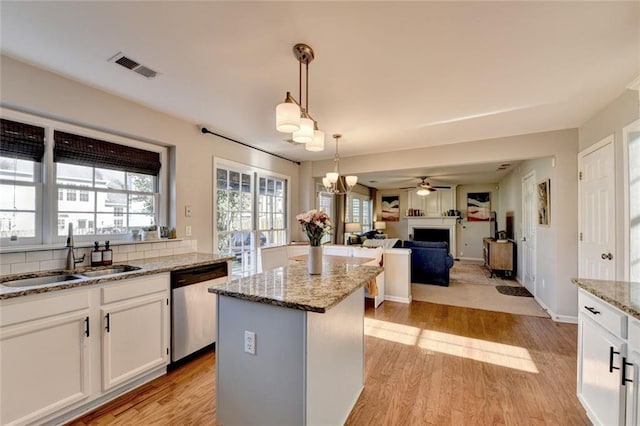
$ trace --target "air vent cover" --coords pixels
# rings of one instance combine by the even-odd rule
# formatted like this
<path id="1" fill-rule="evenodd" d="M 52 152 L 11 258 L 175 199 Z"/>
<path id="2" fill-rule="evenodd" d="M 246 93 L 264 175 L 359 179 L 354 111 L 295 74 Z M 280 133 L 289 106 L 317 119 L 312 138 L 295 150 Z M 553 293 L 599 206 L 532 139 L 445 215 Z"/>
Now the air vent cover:
<path id="1" fill-rule="evenodd" d="M 158 73 L 146 66 L 142 65 L 136 61 L 126 56 L 122 52 L 119 52 L 108 60 L 117 64 L 149 79 L 156 77 Z"/>

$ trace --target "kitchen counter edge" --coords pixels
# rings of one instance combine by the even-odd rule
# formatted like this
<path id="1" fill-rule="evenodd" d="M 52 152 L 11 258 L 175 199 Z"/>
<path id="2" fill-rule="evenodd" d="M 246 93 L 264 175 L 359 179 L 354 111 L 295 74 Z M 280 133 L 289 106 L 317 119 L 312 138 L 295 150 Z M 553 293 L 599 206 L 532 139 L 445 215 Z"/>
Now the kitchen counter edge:
<path id="1" fill-rule="evenodd" d="M 55 271 L 45 271 L 29 273 L 5 275 L 0 277 L 0 301 L 19 297 L 93 285 L 139 277 L 201 266 L 227 262 L 234 259 L 234 256 L 205 253 L 188 253 L 184 254 L 127 261 L 115 263 L 112 266 L 123 265 L 129 265 L 142 268 L 138 270 L 92 278 L 88 277 L 83 279 L 66 282 L 61 282 L 31 287 L 6 287 L 1 285 L 4 282 L 19 279 L 52 275 Z M 74 274 L 80 274 L 84 271 L 92 270 L 97 268 L 84 267 L 77 270 Z"/>
<path id="2" fill-rule="evenodd" d="M 612 305 L 640 321 L 640 283 L 638 282 L 586 279 L 580 278 L 572 278 L 571 281 L 578 287 Z"/>
<path id="3" fill-rule="evenodd" d="M 324 313 L 336 305 L 384 271 L 382 267 L 375 266 L 335 265 L 325 264 L 322 275 L 308 275 L 306 262 L 300 264 L 277 268 L 247 277 L 216 285 L 209 288 L 209 292 L 253 302 L 317 313 Z"/>

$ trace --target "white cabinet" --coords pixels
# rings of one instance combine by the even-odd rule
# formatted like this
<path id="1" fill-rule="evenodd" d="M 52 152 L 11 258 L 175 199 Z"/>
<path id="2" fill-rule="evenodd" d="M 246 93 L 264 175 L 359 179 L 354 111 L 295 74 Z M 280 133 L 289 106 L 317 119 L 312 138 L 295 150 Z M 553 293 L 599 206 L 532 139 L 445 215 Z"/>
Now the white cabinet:
<path id="1" fill-rule="evenodd" d="M 586 407 L 591 419 L 597 424 L 604 424 L 619 425 L 624 417 L 624 407 L 623 388 L 621 384 L 621 367 L 622 359 L 625 355 L 626 347 L 622 340 L 614 336 L 590 318 L 583 318 L 579 323 L 581 339 L 579 349 L 580 359 L 578 393 Z"/>
<path id="2" fill-rule="evenodd" d="M 640 425 L 640 413 L 638 412 L 640 407 L 640 388 L 639 384 L 640 376 L 640 352 L 630 349 L 628 356 L 625 360 L 626 407 L 626 426 L 636 426 Z"/>
<path id="3" fill-rule="evenodd" d="M 437 189 L 436 191 L 424 196 L 419 196 L 416 191 L 409 192 L 409 208 L 418 209 L 422 211 L 424 216 L 431 217 L 437 217 L 442 216 L 443 213 L 451 209 L 455 209 L 455 190 L 451 189 Z"/>
<path id="4" fill-rule="evenodd" d="M 89 377 L 90 319 L 88 292 L 84 290 L 70 294 L 46 295 L 37 295 L 33 298 L 19 298 L 2 304 L 2 313 L 0 321 L 0 415 L 0 424 L 22 424 L 35 421 L 47 415 L 86 400 L 90 395 Z"/>
<path id="5" fill-rule="evenodd" d="M 99 314 L 103 323 L 102 346 L 102 390 L 105 391 L 126 382 L 146 372 L 168 363 L 169 331 L 169 286 L 165 275 L 137 278 L 102 289 L 102 306 Z"/>
<path id="6" fill-rule="evenodd" d="M 169 332 L 169 301 L 170 277 L 167 273 L 105 283 L 94 286 L 0 300 L 0 424 L 50 423 L 69 412 L 92 408 L 105 398 L 112 398 L 125 391 L 128 384 L 149 380 L 148 375 L 160 375 L 168 362 Z"/>
<path id="7" fill-rule="evenodd" d="M 580 289 L 579 294 L 578 372 L 577 395 L 593 424 L 612 425 L 640 425 L 638 411 L 639 407 L 640 353 L 640 322 L 606 302 Z"/>

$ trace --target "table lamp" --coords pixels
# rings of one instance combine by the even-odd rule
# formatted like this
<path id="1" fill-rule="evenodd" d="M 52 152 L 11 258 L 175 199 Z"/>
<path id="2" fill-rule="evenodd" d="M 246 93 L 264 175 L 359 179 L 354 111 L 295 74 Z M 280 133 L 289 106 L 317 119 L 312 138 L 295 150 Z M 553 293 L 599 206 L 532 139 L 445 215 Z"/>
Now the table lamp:
<path id="1" fill-rule="evenodd" d="M 350 234 L 349 239 L 349 243 L 353 244 L 357 242 L 357 235 L 354 235 L 362 231 L 362 228 L 360 223 L 354 222 L 350 222 L 352 223 L 345 223 L 345 232 Z"/>
<path id="2" fill-rule="evenodd" d="M 382 221 L 377 221 L 375 222 L 374 223 L 374 229 L 380 232 L 386 230 L 386 222 Z"/>

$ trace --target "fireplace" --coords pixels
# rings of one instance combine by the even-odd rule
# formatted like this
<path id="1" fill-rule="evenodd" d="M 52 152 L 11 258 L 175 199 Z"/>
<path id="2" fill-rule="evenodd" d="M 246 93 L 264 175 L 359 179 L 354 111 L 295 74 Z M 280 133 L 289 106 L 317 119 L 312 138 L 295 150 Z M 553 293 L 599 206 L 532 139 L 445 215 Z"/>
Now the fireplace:
<path id="1" fill-rule="evenodd" d="M 444 241 L 450 246 L 450 232 L 448 228 L 413 228 L 413 239 L 416 241 L 441 242 Z"/>
<path id="2" fill-rule="evenodd" d="M 407 218 L 407 233 L 410 239 L 418 241 L 447 241 L 450 253 L 457 257 L 456 231 L 457 217 L 444 217 L 411 217 Z"/>

